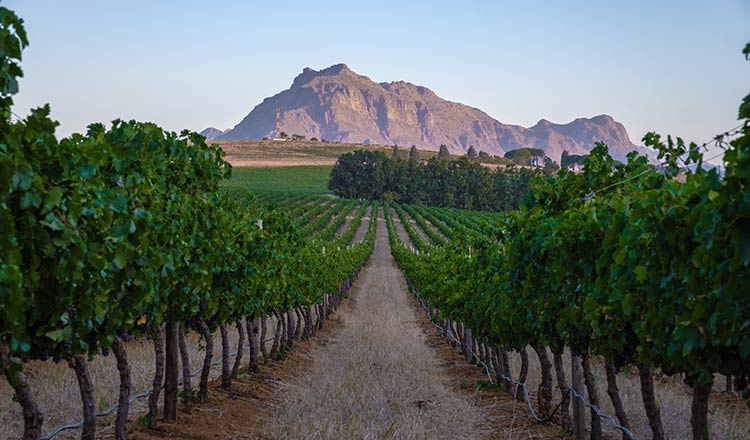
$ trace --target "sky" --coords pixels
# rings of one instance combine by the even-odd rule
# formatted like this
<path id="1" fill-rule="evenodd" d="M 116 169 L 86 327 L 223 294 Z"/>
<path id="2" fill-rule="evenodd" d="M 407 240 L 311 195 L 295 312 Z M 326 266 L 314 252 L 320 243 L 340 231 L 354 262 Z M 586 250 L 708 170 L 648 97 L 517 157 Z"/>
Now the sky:
<path id="1" fill-rule="evenodd" d="M 738 103 L 750 90 L 750 62 L 745 61 L 740 51 L 750 39 L 750 0 L 660 1 L 383 1 L 196 1 L 8 0 L 0 2 L 24 19 L 30 40 L 22 64 L 25 76 L 13 111 L 24 116 L 30 108 L 50 103 L 61 136 L 83 131 L 90 122 L 108 122 L 117 118 L 153 121 L 170 130 L 233 127 L 265 98 L 288 88 L 305 66 L 318 70 L 337 63 L 345 63 L 353 70 L 378 82 L 402 80 L 429 87 L 441 97 L 482 109 L 500 122 L 530 126 L 542 118 L 559 123 L 606 113 L 624 124 L 636 145 L 647 131 L 668 133 L 701 143 L 737 125 Z"/>

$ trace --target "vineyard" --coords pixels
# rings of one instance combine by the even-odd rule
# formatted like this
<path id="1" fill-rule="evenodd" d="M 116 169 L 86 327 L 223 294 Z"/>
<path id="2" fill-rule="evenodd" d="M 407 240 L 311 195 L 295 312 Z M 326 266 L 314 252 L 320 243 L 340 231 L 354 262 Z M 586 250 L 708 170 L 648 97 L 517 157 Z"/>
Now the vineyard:
<path id="1" fill-rule="evenodd" d="M 274 415 L 259 432 L 272 437 L 385 438 L 565 437 L 616 438 L 750 438 L 750 95 L 740 105 L 740 125 L 713 140 L 723 151 L 723 169 L 704 167 L 705 147 L 650 133 L 643 141 L 658 152 L 659 166 L 633 152 L 626 163 L 614 162 L 603 143 L 592 150 L 580 173 L 564 170 L 555 175 L 535 174 L 520 208 L 507 212 L 476 211 L 401 203 L 391 190 L 386 201 L 349 200 L 328 194 L 329 166 L 232 169 L 222 149 L 193 132 L 172 133 L 150 123 L 116 120 L 109 126 L 91 123 L 86 133 L 58 139 L 48 105 L 20 119 L 11 110 L 18 83 L 22 50 L 28 43 L 21 19 L 0 6 L 0 367 L 8 385 L 0 389 L 3 438 L 129 438 L 138 427 L 167 436 L 176 429 L 180 410 L 201 421 L 219 393 L 248 399 L 235 384 L 260 377 L 261 368 L 281 366 L 301 340 L 309 341 L 334 318 L 340 328 L 310 355 L 310 372 L 292 374 L 284 388 L 270 379 Z M 75 375 L 75 394 L 59 384 L 64 370 Z M 431 337 L 445 339 L 446 354 L 427 344 Z M 456 376 L 468 376 L 471 390 L 458 390 Z"/>
<path id="2" fill-rule="evenodd" d="M 747 121 L 735 131 L 743 135 L 728 146 L 726 175 L 720 176 L 716 170 L 687 173 L 685 184 L 676 180 L 678 158 L 689 150 L 690 161 L 703 161 L 697 145 L 684 146 L 681 140 L 663 142 L 656 134 L 646 139 L 667 158 L 667 169 L 654 169 L 641 157 L 632 156 L 627 164 L 614 165 L 603 144 L 594 149 L 581 174 L 563 172 L 555 178 L 538 178 L 524 207 L 479 233 L 468 215 L 459 228 L 456 218 L 438 217 L 428 210 L 398 206 L 386 211 L 394 256 L 420 298 L 446 334 L 457 338 L 460 348 L 473 361 L 483 365 L 510 388 L 507 352 L 521 353 L 522 367 L 518 381 L 524 383 L 528 364 L 528 347 L 536 353 L 542 370 L 537 396 L 539 418 L 549 418 L 557 409 L 564 429 L 574 427 L 568 409 L 571 393 L 563 364 L 563 349 L 569 349 L 582 369 L 589 404 L 599 407 L 601 400 L 592 368 L 592 357 L 605 363 L 607 389 L 623 438 L 635 438 L 618 389 L 617 372 L 636 369 L 651 438 L 667 438 L 654 385 L 654 372 L 681 376 L 692 392 L 690 423 L 694 439 L 709 438 L 709 399 L 717 373 L 725 377 L 724 389 L 747 399 L 750 350 L 750 300 L 748 294 L 749 217 L 747 169 L 750 164 L 750 136 Z M 590 431 L 592 438 L 602 438 L 602 420 L 592 407 Z M 553 368 L 562 404 L 553 406 Z M 405 211 L 421 226 L 422 234 L 403 219 Z M 450 222 L 454 239 L 447 245 L 442 245 Z M 391 217 L 397 214 L 406 233 L 399 233 Z M 426 216 L 434 227 L 425 227 Z"/>

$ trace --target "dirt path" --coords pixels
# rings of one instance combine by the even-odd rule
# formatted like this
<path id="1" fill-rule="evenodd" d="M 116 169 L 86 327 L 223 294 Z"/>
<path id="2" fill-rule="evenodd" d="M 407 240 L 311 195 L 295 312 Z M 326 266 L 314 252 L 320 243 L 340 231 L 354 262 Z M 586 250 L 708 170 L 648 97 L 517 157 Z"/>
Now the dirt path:
<path id="1" fill-rule="evenodd" d="M 369 222 L 371 221 L 372 211 L 372 204 L 370 204 L 367 209 L 355 234 L 352 243 L 359 243 L 364 241 L 367 231 L 369 227 Z"/>
<path id="2" fill-rule="evenodd" d="M 345 220 L 335 233 L 336 237 L 338 237 L 344 233 L 349 227 L 349 226 L 359 210 L 361 206 L 358 204 L 352 208 L 350 212 L 346 215 Z"/>
<path id="3" fill-rule="evenodd" d="M 411 215 L 410 213 L 405 210 L 402 210 L 403 214 L 404 214 L 404 218 L 400 218 L 403 227 L 403 222 L 408 222 L 411 226 L 416 232 L 419 237 L 421 238 L 422 242 L 429 245 L 434 244 L 430 237 L 427 234 Z"/>
<path id="4" fill-rule="evenodd" d="M 408 247 L 412 247 L 413 246 L 407 232 L 402 223 L 402 221 L 395 210 L 395 209 L 391 208 L 390 211 L 396 230 L 397 234 L 402 242 Z"/>
<path id="5" fill-rule="evenodd" d="M 426 343 L 427 337 L 419 323 L 402 275 L 390 253 L 385 222 L 380 212 L 374 253 L 352 291 L 351 310 L 342 313 L 343 327 L 326 346 L 311 354 L 312 364 L 309 372 L 282 387 L 282 398 L 269 420 L 267 436 L 274 438 L 422 438 L 437 439 L 476 438 L 481 435 L 478 429 L 481 413 L 468 399 L 452 390 L 444 377 L 440 359 Z"/>

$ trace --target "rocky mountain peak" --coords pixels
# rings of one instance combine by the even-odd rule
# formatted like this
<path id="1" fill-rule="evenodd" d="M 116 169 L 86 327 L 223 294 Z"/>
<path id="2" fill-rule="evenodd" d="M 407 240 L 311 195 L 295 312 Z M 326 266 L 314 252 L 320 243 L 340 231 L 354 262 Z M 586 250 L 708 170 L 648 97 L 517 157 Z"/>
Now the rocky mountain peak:
<path id="1" fill-rule="evenodd" d="M 530 128 L 501 123 L 478 109 L 442 99 L 426 87 L 403 81 L 377 83 L 353 71 L 345 64 L 336 64 L 321 70 L 306 67 L 294 80 L 291 88 L 266 99 L 257 105 L 235 128 L 217 137 L 224 140 L 257 139 L 274 134 L 276 126 L 276 108 L 280 111 L 280 129 L 287 133 L 327 139 L 334 141 L 408 146 L 415 145 L 421 149 L 437 150 L 444 143 L 453 154 L 463 154 L 471 146 L 491 154 L 502 155 L 509 150 L 528 147 L 544 149 L 552 159 L 559 161 L 563 150 L 567 150 L 570 154 L 587 154 L 593 147 L 595 142 L 602 141 L 608 144 L 613 157 L 623 159 L 627 153 L 638 148 L 630 140 L 624 127 L 607 114 L 589 118 L 579 118 L 566 124 L 559 124 L 543 119 Z"/>
<path id="2" fill-rule="evenodd" d="M 291 88 L 300 87 L 309 83 L 314 79 L 320 77 L 331 77 L 351 75 L 356 75 L 346 64 L 340 63 L 318 71 L 309 67 L 305 67 L 302 72 L 294 80 Z"/>

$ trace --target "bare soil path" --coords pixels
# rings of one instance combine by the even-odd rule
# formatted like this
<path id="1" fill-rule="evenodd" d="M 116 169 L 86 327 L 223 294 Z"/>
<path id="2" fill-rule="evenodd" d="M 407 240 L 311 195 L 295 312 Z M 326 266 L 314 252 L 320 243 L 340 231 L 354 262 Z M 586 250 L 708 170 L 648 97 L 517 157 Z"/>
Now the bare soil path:
<path id="1" fill-rule="evenodd" d="M 370 205 L 365 212 L 364 216 L 362 217 L 361 222 L 355 234 L 353 239 L 353 243 L 359 243 L 364 241 L 367 231 L 369 227 L 369 222 L 371 221 L 372 211 L 372 205 Z"/>
<path id="2" fill-rule="evenodd" d="M 311 353 L 312 363 L 309 372 L 282 386 L 280 401 L 268 421 L 267 436 L 273 438 L 354 438 L 447 439 L 480 437 L 481 411 L 465 397 L 453 390 L 444 376 L 440 358 L 427 344 L 427 336 L 421 326 L 407 290 L 405 280 L 391 255 L 383 217 L 379 212 L 375 251 L 354 287 L 349 311 L 342 313 L 343 327 L 324 348 Z"/>

